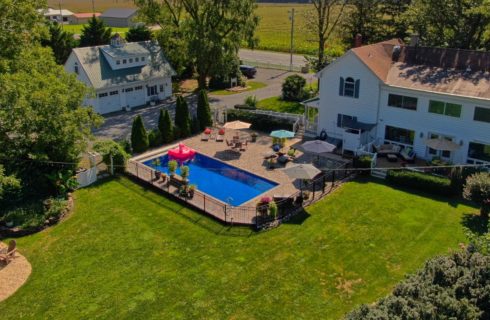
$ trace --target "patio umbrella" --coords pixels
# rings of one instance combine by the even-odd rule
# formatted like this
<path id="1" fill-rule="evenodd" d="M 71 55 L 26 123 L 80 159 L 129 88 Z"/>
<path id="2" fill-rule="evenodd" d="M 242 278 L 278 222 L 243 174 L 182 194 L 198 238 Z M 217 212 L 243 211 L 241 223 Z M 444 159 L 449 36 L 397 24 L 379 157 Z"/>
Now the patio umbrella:
<path id="1" fill-rule="evenodd" d="M 310 164 L 299 164 L 283 169 L 283 170 L 291 179 L 295 179 L 310 180 L 316 177 L 321 171 L 312 165 Z"/>
<path id="2" fill-rule="evenodd" d="M 426 144 L 429 148 L 440 151 L 455 151 L 459 149 L 460 147 L 458 144 L 452 141 L 446 139 L 436 138 L 434 139 L 429 139 L 425 141 Z"/>
<path id="3" fill-rule="evenodd" d="M 270 135 L 272 137 L 283 139 L 288 138 L 293 138 L 295 135 L 295 133 L 291 131 L 283 130 L 275 130 L 277 131 L 272 131 Z"/>
<path id="4" fill-rule="evenodd" d="M 315 140 L 313 141 L 309 141 L 302 144 L 301 147 L 305 152 L 309 153 L 318 154 L 330 152 L 334 151 L 336 148 L 336 146 L 327 142 L 319 140 Z"/>
<path id="5" fill-rule="evenodd" d="M 250 128 L 251 124 L 249 123 L 244 122 L 240 121 L 236 120 L 238 121 L 227 122 L 223 127 L 227 129 L 237 130 L 246 129 Z"/>

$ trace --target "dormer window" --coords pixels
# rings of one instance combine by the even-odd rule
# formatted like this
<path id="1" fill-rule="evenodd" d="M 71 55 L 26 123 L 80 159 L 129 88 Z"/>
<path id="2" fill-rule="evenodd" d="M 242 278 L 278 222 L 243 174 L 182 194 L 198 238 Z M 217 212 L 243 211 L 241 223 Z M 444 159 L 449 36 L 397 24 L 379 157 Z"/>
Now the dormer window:
<path id="1" fill-rule="evenodd" d="M 127 60 L 125 59 L 123 59 L 123 64 L 126 64 L 127 62 Z"/>
<path id="2" fill-rule="evenodd" d="M 145 61 L 145 57 L 141 57 L 141 60 L 142 62 Z"/>
<path id="3" fill-rule="evenodd" d="M 355 80 L 351 77 L 349 77 L 345 79 L 342 77 L 340 79 L 339 91 L 339 95 L 342 96 L 355 98 L 359 98 L 360 80 Z"/>
<path id="4" fill-rule="evenodd" d="M 135 59 L 135 62 L 139 62 L 139 58 L 137 56 Z"/>
<path id="5" fill-rule="evenodd" d="M 129 60 L 129 63 L 133 63 L 133 59 L 131 57 Z"/>
<path id="6" fill-rule="evenodd" d="M 116 62 L 116 65 L 120 65 L 121 63 L 120 59 L 119 61 L 118 59 Z"/>

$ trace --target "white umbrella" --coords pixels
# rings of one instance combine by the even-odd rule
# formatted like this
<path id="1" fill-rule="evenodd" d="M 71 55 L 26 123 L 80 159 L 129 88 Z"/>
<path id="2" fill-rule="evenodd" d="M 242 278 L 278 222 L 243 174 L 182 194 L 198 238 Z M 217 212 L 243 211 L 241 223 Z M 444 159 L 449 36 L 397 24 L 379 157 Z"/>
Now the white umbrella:
<path id="1" fill-rule="evenodd" d="M 426 144 L 429 148 L 440 151 L 455 151 L 459 149 L 460 147 L 458 144 L 450 140 L 440 138 L 437 138 L 433 139 L 429 139 L 425 141 Z"/>
<path id="2" fill-rule="evenodd" d="M 310 180 L 314 178 L 319 174 L 322 172 L 311 164 L 299 164 L 283 169 L 283 171 L 292 179 L 301 179 Z"/>
<path id="3" fill-rule="evenodd" d="M 308 153 L 319 154 L 325 153 L 332 152 L 336 149 L 336 146 L 327 142 L 319 140 L 315 140 L 313 141 L 309 141 L 302 144 L 301 147 L 304 151 Z"/>
<path id="4" fill-rule="evenodd" d="M 237 130 L 246 129 L 250 128 L 252 124 L 240 121 L 236 120 L 238 121 L 227 122 L 223 127 L 227 129 Z"/>

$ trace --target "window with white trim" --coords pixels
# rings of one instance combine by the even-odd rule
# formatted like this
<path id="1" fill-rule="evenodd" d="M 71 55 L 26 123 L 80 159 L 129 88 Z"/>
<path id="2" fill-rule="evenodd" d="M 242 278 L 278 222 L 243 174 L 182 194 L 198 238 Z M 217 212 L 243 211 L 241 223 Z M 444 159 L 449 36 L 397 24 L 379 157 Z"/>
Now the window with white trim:
<path id="1" fill-rule="evenodd" d="M 360 86 L 360 80 L 356 80 L 351 77 L 347 77 L 345 80 L 343 77 L 340 77 L 339 90 L 339 95 L 342 96 L 355 98 L 359 98 Z"/>

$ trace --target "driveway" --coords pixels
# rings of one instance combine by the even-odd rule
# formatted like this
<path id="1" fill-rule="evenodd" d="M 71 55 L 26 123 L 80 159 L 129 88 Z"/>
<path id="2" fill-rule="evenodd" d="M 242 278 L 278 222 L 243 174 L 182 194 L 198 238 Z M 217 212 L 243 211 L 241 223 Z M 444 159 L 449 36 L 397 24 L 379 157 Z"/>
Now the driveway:
<path id="1" fill-rule="evenodd" d="M 147 130 L 153 129 L 157 127 L 159 112 L 161 108 L 168 110 L 173 118 L 175 110 L 175 99 L 173 98 L 157 106 L 147 106 L 127 112 L 120 112 L 106 115 L 104 124 L 100 128 L 93 130 L 96 137 L 120 140 L 128 139 L 130 137 L 132 122 L 137 115 L 141 115 Z M 255 81 L 266 83 L 267 87 L 252 91 L 226 96 L 209 95 L 209 100 L 212 108 L 218 106 L 232 108 L 237 104 L 243 104 L 246 97 L 254 95 L 260 100 L 281 95 L 282 85 L 285 78 L 293 73 L 280 70 L 262 69 L 258 69 Z M 186 97 L 191 114 L 195 114 L 197 100 L 194 94 Z M 314 74 L 302 74 L 307 80 L 308 85 L 313 80 Z"/>

